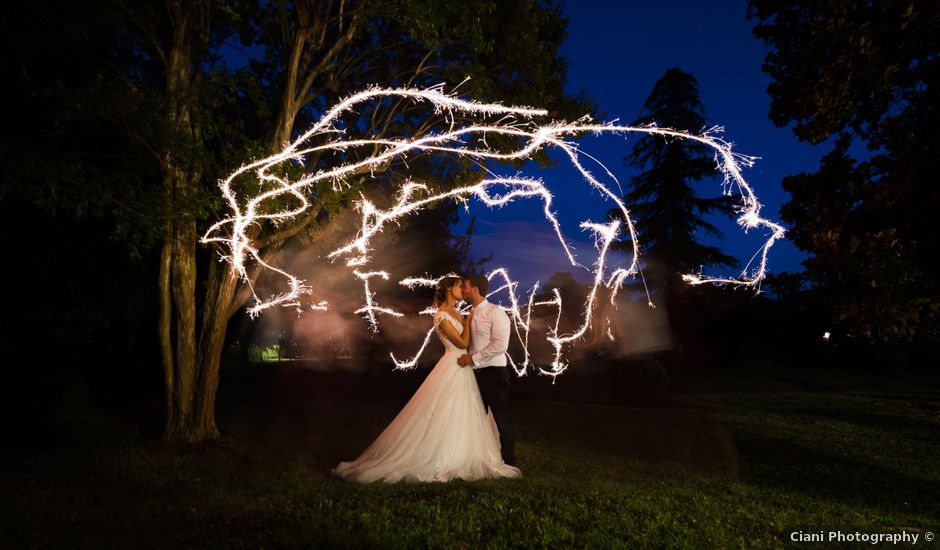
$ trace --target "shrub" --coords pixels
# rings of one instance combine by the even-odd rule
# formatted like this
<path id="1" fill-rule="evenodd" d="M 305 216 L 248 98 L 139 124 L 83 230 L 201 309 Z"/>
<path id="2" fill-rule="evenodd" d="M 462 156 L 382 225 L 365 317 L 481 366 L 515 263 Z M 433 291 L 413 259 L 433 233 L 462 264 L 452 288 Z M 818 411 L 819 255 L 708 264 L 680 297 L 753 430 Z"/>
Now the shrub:
<path id="1" fill-rule="evenodd" d="M 664 393 L 669 384 L 669 377 L 666 368 L 657 360 L 646 357 L 631 359 L 611 365 L 613 379 L 615 386 L 615 390 L 620 402 L 630 405 L 650 405 L 659 400 Z"/>

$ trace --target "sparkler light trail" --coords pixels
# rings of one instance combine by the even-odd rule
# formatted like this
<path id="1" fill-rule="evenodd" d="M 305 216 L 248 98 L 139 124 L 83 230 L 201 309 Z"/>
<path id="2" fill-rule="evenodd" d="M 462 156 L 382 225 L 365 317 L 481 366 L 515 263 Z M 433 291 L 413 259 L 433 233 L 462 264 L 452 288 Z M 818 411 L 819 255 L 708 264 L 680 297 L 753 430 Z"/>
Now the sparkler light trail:
<path id="1" fill-rule="evenodd" d="M 608 292 L 611 305 L 626 278 L 640 274 L 640 244 L 626 204 L 582 164 L 582 157 L 597 163 L 610 181 L 617 182 L 613 174 L 569 139 L 582 134 L 645 134 L 699 142 L 713 149 L 716 162 L 724 177 L 722 187 L 726 194 L 735 188 L 742 196 L 737 223 L 746 231 L 757 228 L 768 229 L 767 238 L 755 255 L 757 267 L 746 266 L 739 277 L 712 277 L 697 273 L 682 276 L 689 284 L 724 283 L 758 288 L 765 274 L 769 250 L 784 233 L 784 227 L 761 216 L 759 199 L 741 174 L 742 167 L 750 167 L 756 159 L 733 152 L 731 144 L 718 136 L 722 129 L 716 126 L 698 135 L 654 126 L 624 126 L 614 122 L 596 123 L 586 116 L 573 122 L 555 121 L 540 124 L 548 115 L 547 110 L 473 102 L 443 93 L 440 86 L 426 90 L 369 88 L 347 98 L 323 115 L 310 129 L 278 153 L 242 166 L 219 184 L 232 213 L 209 228 L 201 242 L 220 242 L 228 252 L 224 258 L 247 284 L 254 285 L 247 268 L 248 263 L 283 278 L 286 291 L 262 300 L 251 285 L 254 303 L 247 312 L 253 316 L 274 305 L 300 307 L 300 296 L 313 292 L 299 278 L 265 261 L 253 243 L 254 235 L 265 219 L 277 224 L 299 216 L 310 208 L 308 196 L 328 185 L 335 190 L 342 190 L 350 178 L 379 170 L 392 161 L 414 153 L 457 155 L 482 163 L 531 159 L 535 153 L 552 147 L 562 152 L 588 185 L 615 204 L 623 219 L 603 224 L 585 220 L 581 227 L 594 233 L 598 255 L 593 267 L 593 284 L 583 308 L 580 328 L 568 334 L 559 334 L 563 303 L 556 288 L 552 299 L 536 302 L 538 282 L 530 291 L 522 309 L 516 284 L 503 267 L 490 272 L 489 278 L 501 277 L 505 283 L 490 294 L 507 293 L 509 313 L 525 355 L 520 363 L 511 363 L 520 376 L 533 366 L 528 349 L 533 307 L 554 307 L 557 311 L 556 322 L 545 337 L 555 352 L 550 368 L 538 368 L 539 373 L 556 376 L 568 368 L 563 359 L 565 346 L 574 344 L 590 330 L 595 306 L 602 292 Z M 569 264 L 580 267 L 552 210 L 552 195 L 540 179 L 495 176 L 444 192 L 432 192 L 427 185 L 408 180 L 388 209 L 382 209 L 363 197 L 356 204 L 362 220 L 356 236 L 327 255 L 333 261 L 343 257 L 353 276 L 363 281 L 364 303 L 358 311 L 377 331 L 379 314 L 402 316 L 400 312 L 378 305 L 368 283 L 372 277 L 390 278 L 386 271 L 365 269 L 370 263 L 371 240 L 388 226 L 440 200 L 453 199 L 465 202 L 474 197 L 489 207 L 501 206 L 517 199 L 540 199 L 546 221 L 551 225 Z M 388 99 L 426 103 L 449 122 L 447 130 L 415 137 L 385 138 L 349 138 L 341 122 L 343 114 Z M 293 180 L 283 175 L 285 163 L 304 165 L 306 158 L 319 158 L 325 154 L 334 154 L 341 159 L 335 167 L 312 168 Z M 629 263 L 608 268 L 608 247 L 620 237 L 629 239 L 633 248 Z M 256 195 L 239 198 L 233 187 L 236 179 L 253 175 L 263 188 Z M 511 149 L 494 150 L 486 144 L 487 136 L 509 138 Z M 417 354 L 407 362 L 394 359 L 399 369 L 413 366 L 430 339 L 430 330 Z M 407 286 L 436 284 L 437 279 L 407 278 L 400 283 Z M 321 301 L 310 308 L 325 309 L 327 304 Z"/>

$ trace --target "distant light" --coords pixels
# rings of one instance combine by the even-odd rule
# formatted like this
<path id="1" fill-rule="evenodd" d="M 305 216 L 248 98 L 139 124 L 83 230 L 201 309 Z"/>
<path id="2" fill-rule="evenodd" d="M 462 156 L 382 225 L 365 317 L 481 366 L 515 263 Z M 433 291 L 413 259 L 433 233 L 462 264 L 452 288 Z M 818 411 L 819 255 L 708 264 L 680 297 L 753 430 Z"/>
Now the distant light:
<path id="1" fill-rule="evenodd" d="M 831 337 L 831 333 L 827 331 L 825 331 L 822 337 L 824 341 L 829 341 Z"/>

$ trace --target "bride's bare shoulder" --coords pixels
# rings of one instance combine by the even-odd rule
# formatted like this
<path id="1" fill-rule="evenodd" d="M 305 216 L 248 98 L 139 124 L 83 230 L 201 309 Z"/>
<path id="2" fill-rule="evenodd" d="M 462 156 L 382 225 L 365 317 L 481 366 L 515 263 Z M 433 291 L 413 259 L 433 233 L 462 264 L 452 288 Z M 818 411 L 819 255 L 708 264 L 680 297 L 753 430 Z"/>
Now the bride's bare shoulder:
<path id="1" fill-rule="evenodd" d="M 439 308 L 435 314 L 435 319 L 438 320 L 443 319 L 445 316 L 459 323 L 463 322 L 462 321 L 462 316 L 457 312 L 442 308 Z"/>

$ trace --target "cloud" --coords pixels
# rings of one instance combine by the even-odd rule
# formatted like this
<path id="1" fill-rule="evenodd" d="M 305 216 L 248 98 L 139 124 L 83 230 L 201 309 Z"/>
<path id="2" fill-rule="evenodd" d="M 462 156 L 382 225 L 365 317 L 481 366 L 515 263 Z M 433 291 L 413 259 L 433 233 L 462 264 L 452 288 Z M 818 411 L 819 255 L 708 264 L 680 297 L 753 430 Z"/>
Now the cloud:
<path id="1" fill-rule="evenodd" d="M 478 225 L 479 231 L 473 236 L 473 254 L 480 257 L 493 253 L 493 260 L 486 267 L 487 271 L 501 266 L 507 268 L 512 278 L 520 282 L 523 288 L 532 284 L 537 280 L 544 283 L 554 272 L 565 271 L 570 273 L 581 282 L 587 283 L 593 280 L 592 267 L 597 257 L 597 252 L 587 232 L 565 234 L 576 260 L 585 267 L 571 265 L 551 225 L 547 222 L 514 221 L 500 222 L 481 220 Z"/>

